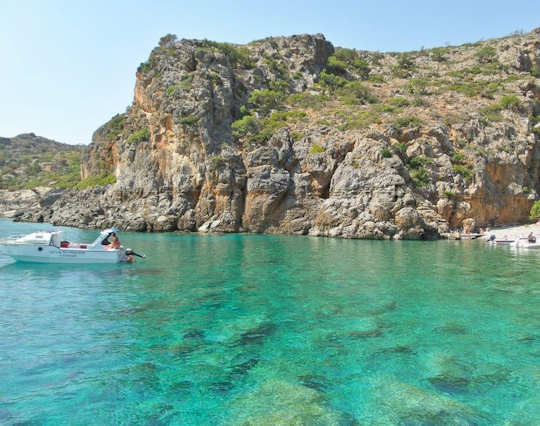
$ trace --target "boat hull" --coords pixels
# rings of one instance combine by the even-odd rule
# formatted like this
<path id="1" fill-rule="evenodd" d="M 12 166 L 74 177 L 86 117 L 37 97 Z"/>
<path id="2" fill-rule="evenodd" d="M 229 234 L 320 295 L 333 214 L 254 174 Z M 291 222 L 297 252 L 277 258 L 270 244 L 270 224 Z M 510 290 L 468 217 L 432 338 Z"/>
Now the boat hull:
<path id="1" fill-rule="evenodd" d="M 21 262 L 46 263 L 78 264 L 83 263 L 87 264 L 102 263 L 116 263 L 121 262 L 123 257 L 120 250 L 96 250 L 60 248 L 48 245 L 32 245 L 32 246 L 17 244 L 5 244 L 0 247 L 0 252 Z"/>

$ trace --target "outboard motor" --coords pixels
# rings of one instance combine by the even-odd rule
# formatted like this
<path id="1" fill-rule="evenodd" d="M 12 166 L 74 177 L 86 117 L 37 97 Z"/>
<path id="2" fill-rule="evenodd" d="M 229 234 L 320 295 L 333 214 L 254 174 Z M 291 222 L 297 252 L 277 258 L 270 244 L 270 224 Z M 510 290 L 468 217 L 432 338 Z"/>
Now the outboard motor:
<path id="1" fill-rule="evenodd" d="M 128 256 L 132 255 L 135 256 L 142 258 L 146 258 L 146 255 L 137 253 L 131 249 L 129 248 L 128 247 L 125 251 L 125 255 Z"/>

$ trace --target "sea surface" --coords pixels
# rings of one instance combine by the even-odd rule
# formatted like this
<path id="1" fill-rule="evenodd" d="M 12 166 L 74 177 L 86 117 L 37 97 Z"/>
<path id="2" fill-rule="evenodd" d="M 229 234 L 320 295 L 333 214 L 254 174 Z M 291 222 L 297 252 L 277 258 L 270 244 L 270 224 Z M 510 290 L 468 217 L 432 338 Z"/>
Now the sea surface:
<path id="1" fill-rule="evenodd" d="M 149 256 L 136 264 L 71 266 L 18 263 L 0 255 L 0 424 L 56 425 L 161 424 L 198 425 L 235 424 L 382 424 L 540 425 L 540 252 L 518 252 L 477 242 L 395 242 L 347 240 L 290 236 L 121 233 L 122 243 Z M 53 228 L 45 224 L 22 224 L 0 219 L 0 237 Z M 69 241 L 91 242 L 98 232 L 64 228 Z"/>

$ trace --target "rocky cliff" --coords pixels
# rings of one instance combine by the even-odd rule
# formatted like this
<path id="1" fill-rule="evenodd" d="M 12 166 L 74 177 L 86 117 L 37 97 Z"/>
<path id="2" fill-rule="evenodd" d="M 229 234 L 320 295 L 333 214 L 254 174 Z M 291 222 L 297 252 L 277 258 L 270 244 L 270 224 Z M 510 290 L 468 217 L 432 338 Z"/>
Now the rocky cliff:
<path id="1" fill-rule="evenodd" d="M 289 233 L 357 238 L 433 238 L 472 217 L 478 225 L 526 222 L 530 207 L 540 192 L 540 29 L 529 33 L 471 44 L 404 53 L 382 53 L 336 48 L 321 35 L 304 35 L 263 39 L 243 46 L 199 40 L 179 40 L 174 36 L 165 36 L 137 71 L 133 105 L 97 130 L 82 162 L 83 178 L 115 176 L 116 183 L 83 191 L 69 190 L 46 205 L 18 214 L 20 220 L 43 220 L 65 225 L 103 227 L 113 224 L 127 230 L 150 231 L 184 230 L 193 231 Z"/>

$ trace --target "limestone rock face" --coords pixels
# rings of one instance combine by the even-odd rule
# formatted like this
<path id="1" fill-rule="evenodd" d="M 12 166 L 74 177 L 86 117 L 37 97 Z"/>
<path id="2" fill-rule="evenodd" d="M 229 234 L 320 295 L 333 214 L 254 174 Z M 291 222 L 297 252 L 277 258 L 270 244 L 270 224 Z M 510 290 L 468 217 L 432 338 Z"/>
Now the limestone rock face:
<path id="1" fill-rule="evenodd" d="M 166 35 L 137 72 L 133 105 L 97 130 L 83 158 L 82 177 L 114 174 L 117 183 L 84 191 L 65 190 L 60 197 L 43 199 L 26 193 L 28 208 L 17 217 L 21 220 L 44 220 L 58 224 L 89 227 L 117 226 L 121 229 L 141 231 L 257 232 L 304 234 L 333 237 L 384 239 L 432 239 L 452 228 L 503 224 L 527 221 L 530 207 L 540 192 L 540 129 L 540 81 L 534 76 L 540 64 L 538 33 L 534 32 L 479 44 L 405 56 L 335 49 L 321 34 L 262 39 L 243 46 L 197 40 L 180 40 Z M 12 195 L 3 195 L 0 210 L 17 210 Z"/>

